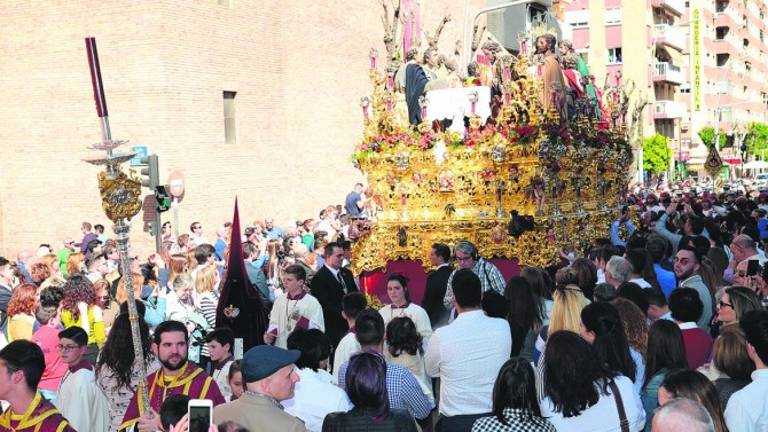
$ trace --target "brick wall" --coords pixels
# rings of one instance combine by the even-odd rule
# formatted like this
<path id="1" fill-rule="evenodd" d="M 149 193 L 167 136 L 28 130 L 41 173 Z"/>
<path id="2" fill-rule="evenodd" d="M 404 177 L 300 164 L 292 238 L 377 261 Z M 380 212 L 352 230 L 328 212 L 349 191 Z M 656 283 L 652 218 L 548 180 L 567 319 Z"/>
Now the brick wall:
<path id="1" fill-rule="evenodd" d="M 194 219 L 202 222 L 208 238 L 214 239 L 215 226 L 230 219 L 235 195 L 240 197 L 241 218 L 246 222 L 273 215 L 278 223 L 315 216 L 322 206 L 341 202 L 353 183 L 362 178 L 349 161 L 362 127 L 359 98 L 368 91 L 367 54 L 372 45 L 384 52 L 378 1 L 321 1 L 231 0 L 232 7 L 220 6 L 217 0 L 98 1 L 94 0 L 29 2 L 25 0 L 4 0 L 0 16 L 0 89 L 0 142 L 4 151 L 0 164 L 0 254 L 14 256 L 22 248 L 32 248 L 44 241 L 59 247 L 64 236 L 78 237 L 80 221 L 108 224 L 100 208 L 95 169 L 81 160 L 96 154 L 85 147 L 99 140 L 100 133 L 93 103 L 83 37 L 96 36 L 114 138 L 146 145 L 159 156 L 162 182 L 170 171 L 178 168 L 186 173 L 187 192 L 179 213 L 182 232 Z M 449 53 L 462 32 L 464 1 L 429 0 L 421 22 L 431 32 L 444 13 L 451 13 L 454 19 L 443 32 L 442 47 Z M 224 144 L 222 91 L 236 91 L 237 144 Z M 155 242 L 134 222 L 133 237 L 140 250 L 148 251 Z"/>

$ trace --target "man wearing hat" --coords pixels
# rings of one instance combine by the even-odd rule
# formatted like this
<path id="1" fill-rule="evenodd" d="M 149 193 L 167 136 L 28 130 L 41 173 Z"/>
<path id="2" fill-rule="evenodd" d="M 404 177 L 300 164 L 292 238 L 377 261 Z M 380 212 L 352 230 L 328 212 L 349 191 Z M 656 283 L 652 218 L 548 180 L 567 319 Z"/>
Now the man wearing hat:
<path id="1" fill-rule="evenodd" d="M 247 351 L 242 362 L 242 375 L 247 389 L 239 399 L 214 408 L 213 416 L 216 424 L 232 421 L 246 428 L 252 432 L 260 432 L 307 431 L 303 422 L 283 411 L 280 401 L 287 400 L 293 397 L 295 385 L 300 379 L 296 372 L 294 363 L 299 359 L 301 352 L 297 350 L 288 350 L 268 345 L 259 345 Z"/>

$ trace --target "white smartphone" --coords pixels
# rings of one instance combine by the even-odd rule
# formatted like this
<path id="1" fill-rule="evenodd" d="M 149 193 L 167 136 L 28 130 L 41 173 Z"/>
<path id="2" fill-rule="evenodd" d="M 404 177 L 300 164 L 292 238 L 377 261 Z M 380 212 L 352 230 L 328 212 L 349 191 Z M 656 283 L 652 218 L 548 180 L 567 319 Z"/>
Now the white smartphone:
<path id="1" fill-rule="evenodd" d="M 212 414 L 213 405 L 211 400 L 203 399 L 190 399 L 188 403 L 189 432 L 208 432 L 213 423 Z"/>

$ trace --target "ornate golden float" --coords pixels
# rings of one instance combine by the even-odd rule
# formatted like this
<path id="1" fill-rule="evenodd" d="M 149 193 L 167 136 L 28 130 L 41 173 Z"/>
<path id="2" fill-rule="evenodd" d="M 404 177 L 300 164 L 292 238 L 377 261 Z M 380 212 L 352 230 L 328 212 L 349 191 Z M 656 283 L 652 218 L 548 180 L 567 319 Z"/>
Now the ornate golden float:
<path id="1" fill-rule="evenodd" d="M 467 115 L 468 126 L 463 134 L 448 130 L 426 121 L 412 127 L 402 111 L 402 97 L 393 88 L 392 76 L 397 67 L 391 59 L 386 73 L 377 72 L 372 50 L 370 77 L 373 89 L 361 102 L 365 121 L 363 137 L 353 156 L 353 162 L 368 177 L 368 193 L 377 209 L 371 219 L 370 230 L 354 242 L 352 268 L 356 272 L 385 268 L 388 262 L 405 259 L 425 261 L 434 242 L 452 245 L 463 238 L 472 241 L 484 257 L 516 258 L 521 265 L 546 266 L 557 262 L 559 248 L 584 248 L 597 237 L 605 237 L 627 187 L 632 155 L 624 124 L 629 97 L 620 85 L 605 89 L 602 102 L 607 114 L 601 122 L 589 115 L 576 115 L 565 121 L 557 111 L 543 109 L 542 84 L 529 67 L 527 56 L 503 56 L 494 64 L 496 97 L 491 102 L 493 109 L 485 124 L 473 111 Z M 421 102 L 422 112 L 426 114 L 428 94 Z"/>

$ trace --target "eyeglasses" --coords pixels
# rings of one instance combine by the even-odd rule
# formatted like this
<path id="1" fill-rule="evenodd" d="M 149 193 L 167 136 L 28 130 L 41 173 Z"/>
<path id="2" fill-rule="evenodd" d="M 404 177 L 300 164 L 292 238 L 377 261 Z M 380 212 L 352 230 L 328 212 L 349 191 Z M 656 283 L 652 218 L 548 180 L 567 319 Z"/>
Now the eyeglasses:
<path id="1" fill-rule="evenodd" d="M 71 345 L 66 345 L 58 344 L 57 347 L 59 351 L 66 352 L 78 349 L 79 348 L 81 348 L 79 346 Z"/>
<path id="2" fill-rule="evenodd" d="M 471 256 L 462 257 L 456 256 L 456 260 L 461 262 L 469 260 L 473 259 L 472 258 Z"/>
<path id="3" fill-rule="evenodd" d="M 726 306 L 732 308 L 733 308 L 733 305 L 725 302 L 721 300 L 718 303 L 719 307 L 721 307 L 721 308 Z"/>

